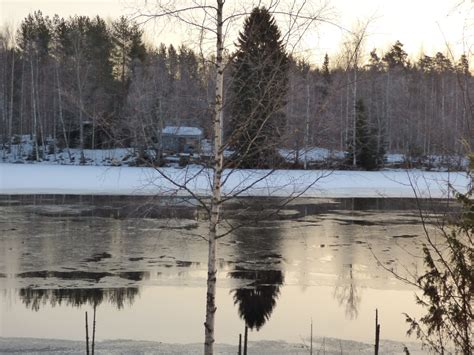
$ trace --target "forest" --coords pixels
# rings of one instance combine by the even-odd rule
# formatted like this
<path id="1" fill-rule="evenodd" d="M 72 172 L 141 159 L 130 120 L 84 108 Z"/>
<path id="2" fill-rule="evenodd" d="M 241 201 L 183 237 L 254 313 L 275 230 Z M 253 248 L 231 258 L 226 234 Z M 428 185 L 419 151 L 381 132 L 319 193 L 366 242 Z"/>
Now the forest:
<path id="1" fill-rule="evenodd" d="M 98 17 L 75 16 L 70 18 L 48 17 L 37 11 L 25 18 L 18 29 L 4 27 L 0 34 L 0 135 L 3 151 L 8 152 L 13 145 L 21 145 L 23 136 L 29 135 L 34 145 L 30 160 L 42 160 L 46 155 L 66 148 L 97 149 L 126 147 L 141 152 L 150 149 L 159 149 L 160 133 L 164 126 L 191 126 L 203 128 L 205 138 L 211 138 L 215 77 L 213 58 L 205 57 L 198 49 L 176 44 L 162 44 L 155 46 L 145 43 L 142 27 L 123 17 L 110 22 Z M 446 49 L 431 56 L 422 53 L 415 56 L 406 52 L 399 40 L 388 48 L 377 48 L 367 52 L 349 41 L 342 43 L 339 55 L 333 57 L 325 56 L 322 64 L 288 53 L 287 88 L 283 108 L 285 120 L 279 135 L 278 148 L 293 152 L 293 166 L 301 167 L 300 152 L 316 147 L 351 153 L 351 138 L 362 122 L 376 152 L 401 154 L 411 162 L 431 156 L 463 156 L 466 146 L 472 146 L 473 134 L 470 114 L 473 82 L 467 57 L 453 58 Z M 224 74 L 225 92 L 231 92 L 233 77 L 231 66 L 227 64 Z M 232 108 L 224 99 L 224 125 L 232 122 Z M 226 53 L 225 63 L 233 63 L 233 53 Z M 364 121 L 357 121 L 362 112 Z"/>

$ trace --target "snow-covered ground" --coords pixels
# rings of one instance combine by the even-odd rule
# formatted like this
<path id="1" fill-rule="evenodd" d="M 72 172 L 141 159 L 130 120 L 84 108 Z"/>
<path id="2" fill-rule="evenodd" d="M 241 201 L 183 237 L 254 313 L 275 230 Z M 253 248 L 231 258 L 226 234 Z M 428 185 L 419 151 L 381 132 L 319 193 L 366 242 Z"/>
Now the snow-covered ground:
<path id="1" fill-rule="evenodd" d="M 170 344 L 158 342 L 122 340 L 97 341 L 95 349 L 100 354 L 198 354 L 203 352 L 203 344 Z M 53 339 L 13 338 L 0 338 L 0 354 L 16 353 L 27 354 L 85 354 L 85 342 Z M 313 352 L 319 354 L 323 353 L 328 355 L 351 354 L 357 353 L 363 355 L 373 354 L 375 345 L 352 341 L 329 338 L 314 337 L 313 342 Z M 290 354 L 295 355 L 307 355 L 309 351 L 309 339 L 305 339 L 299 344 L 295 344 L 278 341 L 261 341 L 248 343 L 248 353 L 263 355 L 269 354 L 276 355 Z M 427 353 L 420 350 L 420 345 L 412 343 L 406 344 L 390 341 L 381 340 L 379 351 L 383 354 L 406 354 L 403 350 L 406 345 L 411 354 L 417 355 Z M 238 349 L 237 345 L 215 344 L 215 354 L 236 354 Z"/>
<path id="2" fill-rule="evenodd" d="M 45 155 L 39 154 L 40 161 L 36 161 L 36 155 L 33 148 L 33 142 L 28 134 L 17 138 L 18 142 L 21 138 L 21 144 L 13 144 L 10 151 L 0 148 L 0 162 L 7 163 L 21 163 L 69 165 L 117 166 L 135 166 L 138 154 L 137 150 L 131 147 L 127 148 L 99 149 L 83 149 L 85 161 L 81 162 L 81 150 L 77 148 L 66 148 L 54 150 L 51 143 Z M 387 153 L 385 157 L 386 167 L 392 167 L 403 166 L 409 162 L 413 166 L 423 167 L 427 169 L 444 170 L 448 168 L 466 168 L 468 164 L 467 158 L 462 156 L 448 156 L 432 155 L 415 158 L 410 158 L 400 153 Z M 300 164 L 305 161 L 310 164 L 326 164 L 330 166 L 343 162 L 346 152 L 318 147 L 311 147 L 307 149 L 300 149 L 297 155 L 295 150 L 283 148 L 278 150 L 280 155 L 286 162 L 291 164 L 298 160 Z M 202 155 L 207 156 L 212 155 L 212 143 L 204 138 L 201 143 Z M 234 153 L 230 150 L 226 150 L 224 154 L 227 158 Z M 155 152 L 150 150 L 149 155 L 154 156 Z M 176 157 L 175 161 L 179 161 L 179 157 Z M 52 142 L 51 137 L 47 142 Z M 173 161 L 170 156 L 168 161 Z"/>
<path id="3" fill-rule="evenodd" d="M 344 152 L 322 148 L 310 148 L 306 150 L 301 149 L 298 154 L 298 158 L 300 162 L 307 160 L 307 162 L 321 162 L 332 159 L 344 159 Z M 281 156 L 285 158 L 286 161 L 290 162 L 294 162 L 296 157 L 296 151 L 287 149 L 280 149 L 279 152 Z"/>
<path id="4" fill-rule="evenodd" d="M 110 166 L 125 165 L 133 163 L 135 160 L 135 153 L 133 149 L 123 148 L 116 148 L 112 149 L 97 149 L 93 150 L 87 149 L 84 150 L 85 165 L 97 165 Z M 34 164 L 45 164 L 49 165 L 53 164 L 62 165 L 79 165 L 81 161 L 81 153 L 80 149 L 62 149 L 64 150 L 59 150 L 55 153 L 48 154 L 44 157 L 40 154 L 41 161 L 35 162 L 34 160 Z M 0 161 L 8 163 L 33 163 L 31 158 L 35 158 L 31 144 L 25 144 L 22 146 L 13 144 L 11 152 L 8 154 L 4 151 L 0 151 Z"/>
<path id="5" fill-rule="evenodd" d="M 22 144 L 13 145 L 10 154 L 0 150 L 0 190 L 0 194 L 91 194 L 114 195 L 188 195 L 184 185 L 192 192 L 199 195 L 208 195 L 210 190 L 211 172 L 198 166 L 190 166 L 183 168 L 166 167 L 158 170 L 151 168 L 133 168 L 128 165 L 135 165 L 136 151 L 125 148 L 84 150 L 85 166 L 79 166 L 81 154 L 79 149 L 64 149 L 53 154 L 47 154 L 42 161 L 31 164 L 17 164 L 31 162 L 28 158 L 33 156 L 33 145 L 29 136 L 21 136 Z M 223 192 L 227 195 L 287 197 L 297 195 L 308 197 L 415 197 L 415 193 L 421 197 L 448 197 L 448 182 L 462 191 L 466 187 L 468 180 L 464 173 L 428 172 L 413 170 L 409 172 L 400 170 L 396 171 L 362 172 L 364 171 L 277 170 L 273 172 L 266 170 L 228 170 L 226 174 Z M 321 148 L 312 148 L 306 151 L 300 151 L 298 160 L 303 161 L 306 157 L 309 162 L 321 162 L 343 159 L 345 153 Z M 403 164 L 404 156 L 400 154 L 388 154 L 387 161 L 391 164 Z M 289 161 L 295 161 L 295 151 L 280 148 L 280 154 Z M 434 162 L 442 163 L 441 157 L 435 157 Z M 203 145 L 205 149 L 210 150 L 209 142 Z"/>
<path id="6" fill-rule="evenodd" d="M 406 171 L 380 171 L 376 172 L 352 171 L 291 170 L 227 170 L 224 175 L 224 185 L 222 190 L 225 195 L 286 197 L 291 196 L 316 197 L 403 197 L 407 198 L 420 197 L 445 198 L 450 195 L 448 184 L 460 191 L 465 191 L 469 181 L 466 173 L 429 172 L 416 170 Z M 198 166 L 189 166 L 185 168 L 146 168 L 20 164 L 0 164 L 0 194 L 76 194 L 99 195 L 189 195 L 189 192 L 202 196 L 210 195 L 211 171 Z"/>

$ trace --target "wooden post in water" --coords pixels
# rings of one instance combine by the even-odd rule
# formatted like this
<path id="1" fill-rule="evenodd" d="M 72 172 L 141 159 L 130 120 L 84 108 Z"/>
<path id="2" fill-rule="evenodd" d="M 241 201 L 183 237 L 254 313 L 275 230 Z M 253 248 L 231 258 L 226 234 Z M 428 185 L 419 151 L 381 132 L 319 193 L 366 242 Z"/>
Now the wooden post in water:
<path id="1" fill-rule="evenodd" d="M 378 355 L 379 353 L 379 348 L 380 330 L 380 325 L 378 322 L 378 309 L 376 309 L 375 322 L 375 355 Z"/>
<path id="2" fill-rule="evenodd" d="M 89 340 L 88 325 L 88 321 L 87 310 L 85 313 L 85 321 L 86 337 L 86 354 L 89 355 Z"/>
<path id="3" fill-rule="evenodd" d="M 247 325 L 245 325 L 244 342 L 243 355 L 247 355 L 247 349 L 248 333 L 248 329 Z"/>
<path id="4" fill-rule="evenodd" d="M 93 327 L 92 342 L 91 351 L 91 355 L 94 355 L 95 349 L 95 341 L 96 323 L 96 304 L 94 304 L 93 313 Z"/>
<path id="5" fill-rule="evenodd" d="M 238 355 L 242 355 L 242 334 L 239 334 L 239 344 L 238 351 Z"/>
<path id="6" fill-rule="evenodd" d="M 310 355 L 314 354 L 313 353 L 313 326 L 312 317 L 311 319 L 311 323 L 310 340 Z"/>

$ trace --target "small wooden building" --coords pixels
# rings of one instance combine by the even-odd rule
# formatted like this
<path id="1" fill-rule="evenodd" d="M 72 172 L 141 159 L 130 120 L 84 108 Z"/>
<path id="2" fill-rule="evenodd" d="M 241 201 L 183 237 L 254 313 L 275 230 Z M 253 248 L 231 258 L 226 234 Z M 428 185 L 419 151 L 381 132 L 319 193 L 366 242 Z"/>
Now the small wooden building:
<path id="1" fill-rule="evenodd" d="M 192 154 L 201 152 L 201 141 L 203 138 L 203 130 L 197 127 L 175 126 L 167 126 L 163 128 L 162 134 L 162 138 L 163 150 L 168 153 L 174 154 L 181 153 Z"/>

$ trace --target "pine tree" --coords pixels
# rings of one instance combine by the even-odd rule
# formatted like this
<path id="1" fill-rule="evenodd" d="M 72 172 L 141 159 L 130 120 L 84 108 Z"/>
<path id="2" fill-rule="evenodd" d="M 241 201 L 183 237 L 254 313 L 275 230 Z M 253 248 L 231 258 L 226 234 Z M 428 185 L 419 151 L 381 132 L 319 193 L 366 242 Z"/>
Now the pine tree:
<path id="1" fill-rule="evenodd" d="M 400 67 L 405 68 L 408 64 L 407 60 L 408 56 L 408 55 L 403 48 L 403 44 L 399 41 L 396 41 L 396 42 L 391 48 L 389 52 L 384 55 L 383 60 L 386 64 L 388 68 L 392 69 L 395 68 Z"/>
<path id="2" fill-rule="evenodd" d="M 124 91 L 128 83 L 135 60 L 144 61 L 146 56 L 146 49 L 143 43 L 142 38 L 143 32 L 136 23 L 131 22 L 123 16 L 112 23 L 112 37 L 114 45 L 112 52 L 112 59 L 114 66 L 114 75 L 121 81 Z"/>
<path id="3" fill-rule="evenodd" d="M 382 65 L 381 60 L 377 53 L 376 49 L 374 48 L 370 53 L 370 57 L 368 66 L 367 66 L 369 70 L 371 70 L 377 72 L 382 70 Z"/>
<path id="4" fill-rule="evenodd" d="M 235 158 L 236 164 L 241 167 L 273 167 L 278 161 L 276 147 L 282 135 L 286 119 L 283 111 L 288 84 L 287 76 L 289 63 L 278 27 L 268 10 L 262 7 L 253 9 L 252 13 L 245 21 L 243 30 L 239 36 L 237 44 L 238 49 L 233 64 L 233 73 L 231 112 L 231 130 L 229 137 L 231 144 L 236 151 Z"/>
<path id="5" fill-rule="evenodd" d="M 356 103 L 356 146 L 350 145 L 347 157 L 347 162 L 353 162 L 353 154 L 356 153 L 356 163 L 358 167 L 368 170 L 374 170 L 379 168 L 383 163 L 383 157 L 385 152 L 383 144 L 378 144 L 377 134 L 376 130 L 370 127 L 367 119 L 365 106 L 362 99 L 358 99 Z"/>
<path id="6" fill-rule="evenodd" d="M 31 51 L 34 51 L 37 56 L 41 59 L 43 59 L 48 56 L 50 49 L 52 37 L 52 24 L 50 18 L 47 16 L 43 16 L 42 11 L 37 11 L 32 14 L 29 14 L 22 22 L 18 31 L 18 43 L 20 50 L 24 53 Z"/>
<path id="7" fill-rule="evenodd" d="M 98 16 L 90 21 L 88 25 L 87 38 L 87 50 L 89 59 L 91 62 L 94 73 L 94 77 L 97 84 L 99 84 L 107 89 L 106 86 L 110 86 L 113 79 L 113 68 L 111 58 L 113 46 L 111 34 L 104 20 Z"/>
<path id="8" fill-rule="evenodd" d="M 464 53 L 460 58 L 456 66 L 458 73 L 459 73 L 466 76 L 470 76 L 469 66 L 469 62 L 467 57 Z"/>

